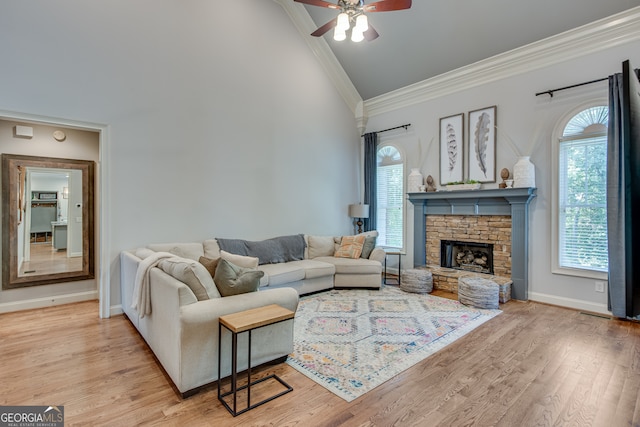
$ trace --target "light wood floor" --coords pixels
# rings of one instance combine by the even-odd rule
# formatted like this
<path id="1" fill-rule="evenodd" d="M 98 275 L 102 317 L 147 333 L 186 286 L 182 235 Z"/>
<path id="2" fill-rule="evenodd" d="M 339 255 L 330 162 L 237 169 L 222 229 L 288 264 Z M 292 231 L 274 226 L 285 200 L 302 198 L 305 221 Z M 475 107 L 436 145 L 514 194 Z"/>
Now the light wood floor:
<path id="1" fill-rule="evenodd" d="M 294 391 L 234 419 L 216 399 L 216 389 L 212 386 L 183 401 L 176 393 L 151 352 L 127 319 L 122 316 L 99 320 L 97 301 L 0 315 L 0 405 L 64 405 L 66 425 L 99 426 L 171 425 L 180 426 L 401 426 L 634 426 L 640 424 L 640 326 L 636 323 L 606 319 L 546 305 L 513 301 L 501 306 L 503 313 L 454 343 L 353 402 L 347 403 L 285 364 L 269 367 L 262 372 L 275 372 L 293 387 Z"/>
<path id="2" fill-rule="evenodd" d="M 30 243 L 30 261 L 22 263 L 19 273 L 20 276 L 27 275 L 36 275 L 60 273 L 82 270 L 82 257 L 67 257 L 67 252 L 65 249 L 61 250 L 55 250 L 50 241 L 46 243 Z"/>

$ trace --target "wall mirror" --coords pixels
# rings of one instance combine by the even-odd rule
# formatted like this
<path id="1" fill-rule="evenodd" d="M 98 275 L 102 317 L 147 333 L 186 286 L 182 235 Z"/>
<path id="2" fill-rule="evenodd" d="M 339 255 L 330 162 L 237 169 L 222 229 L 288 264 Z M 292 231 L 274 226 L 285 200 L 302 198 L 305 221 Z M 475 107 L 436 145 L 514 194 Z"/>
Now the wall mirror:
<path id="1" fill-rule="evenodd" d="M 2 154 L 2 287 L 6 289 L 90 279 L 94 279 L 94 161 Z"/>

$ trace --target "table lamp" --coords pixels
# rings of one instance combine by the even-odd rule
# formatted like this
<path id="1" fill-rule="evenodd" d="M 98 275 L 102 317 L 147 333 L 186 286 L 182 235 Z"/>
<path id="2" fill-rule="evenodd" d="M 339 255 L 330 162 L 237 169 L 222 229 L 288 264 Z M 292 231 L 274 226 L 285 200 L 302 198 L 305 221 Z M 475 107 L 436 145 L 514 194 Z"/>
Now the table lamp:
<path id="1" fill-rule="evenodd" d="M 348 209 L 349 217 L 354 218 L 355 222 L 354 229 L 357 224 L 357 233 L 362 233 L 362 227 L 363 223 L 362 219 L 369 217 L 369 205 L 365 204 L 350 204 Z"/>

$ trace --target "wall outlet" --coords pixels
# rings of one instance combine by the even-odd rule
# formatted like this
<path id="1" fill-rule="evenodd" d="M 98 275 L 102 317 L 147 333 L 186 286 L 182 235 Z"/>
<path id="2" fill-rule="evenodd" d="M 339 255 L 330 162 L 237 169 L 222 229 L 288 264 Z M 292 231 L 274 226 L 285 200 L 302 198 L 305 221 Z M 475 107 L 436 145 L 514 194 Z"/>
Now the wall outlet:
<path id="1" fill-rule="evenodd" d="M 595 281 L 595 291 L 598 292 L 605 292 L 605 282 L 601 281 Z"/>

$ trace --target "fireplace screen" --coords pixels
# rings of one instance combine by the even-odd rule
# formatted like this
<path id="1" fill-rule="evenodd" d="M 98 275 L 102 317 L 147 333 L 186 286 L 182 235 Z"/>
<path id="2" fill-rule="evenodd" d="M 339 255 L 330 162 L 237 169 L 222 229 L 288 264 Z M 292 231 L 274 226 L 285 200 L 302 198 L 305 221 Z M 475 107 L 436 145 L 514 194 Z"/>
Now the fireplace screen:
<path id="1" fill-rule="evenodd" d="M 441 266 L 443 267 L 464 270 L 481 273 L 493 274 L 493 244 L 487 243 L 469 242 L 465 242 L 446 240 L 441 240 Z"/>

